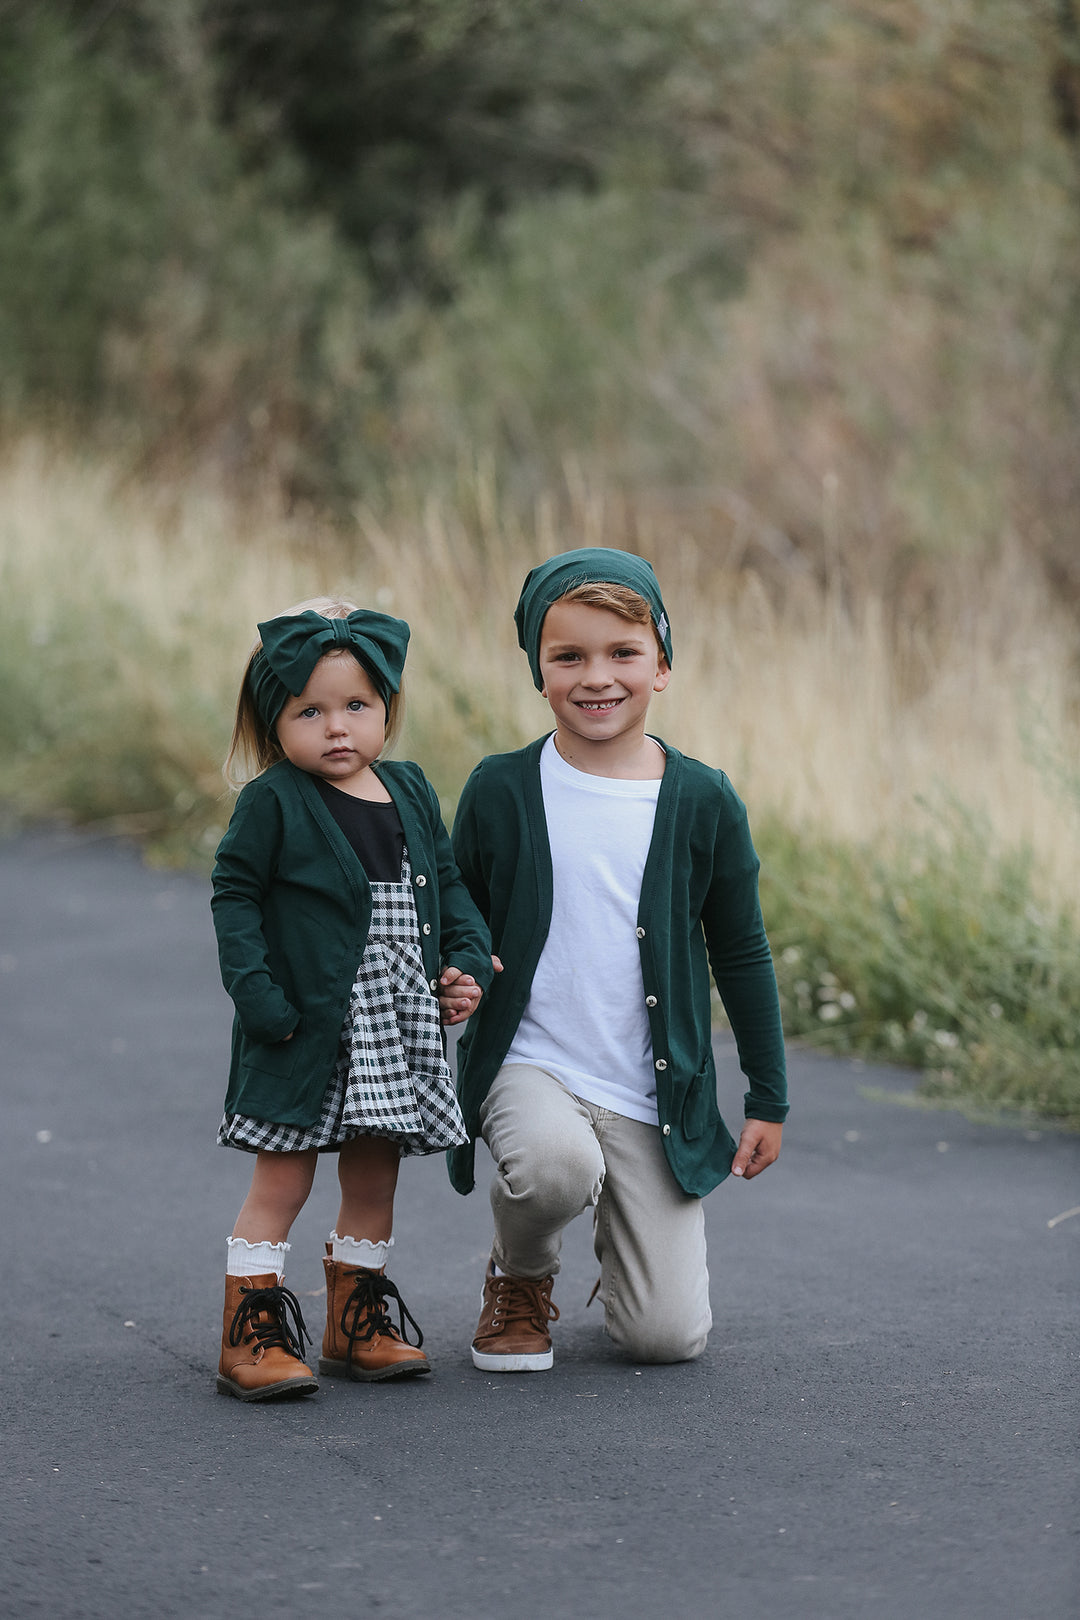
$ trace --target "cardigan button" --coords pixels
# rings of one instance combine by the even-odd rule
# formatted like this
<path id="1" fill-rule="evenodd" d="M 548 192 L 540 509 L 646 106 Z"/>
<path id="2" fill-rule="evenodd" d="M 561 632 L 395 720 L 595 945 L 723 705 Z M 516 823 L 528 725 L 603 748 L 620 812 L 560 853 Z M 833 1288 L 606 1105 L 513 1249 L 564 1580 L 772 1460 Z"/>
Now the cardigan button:
<path id="1" fill-rule="evenodd" d="M 662 1133 L 664 1137 L 670 1136 L 671 1128 L 669 1124 L 665 1124 L 662 1129 Z"/>
<path id="2" fill-rule="evenodd" d="M 417 887 L 422 887 L 426 886 L 427 880 L 426 876 L 423 874 L 418 874 L 415 879 L 415 883 Z"/>
<path id="3" fill-rule="evenodd" d="M 646 932 L 644 928 L 639 926 L 636 930 L 636 935 L 639 940 L 645 938 Z"/>
<path id="4" fill-rule="evenodd" d="M 437 993 L 438 989 L 438 982 L 437 978 L 432 978 L 429 982 L 430 989 L 433 993 Z"/>
<path id="5" fill-rule="evenodd" d="M 422 926 L 422 931 L 425 936 L 430 935 L 431 931 L 431 927 L 430 923 L 425 922 Z"/>
<path id="6" fill-rule="evenodd" d="M 657 997 L 653 995 L 650 995 L 646 997 L 645 1003 L 648 1008 L 655 1008 L 657 1004 Z"/>
<path id="7" fill-rule="evenodd" d="M 655 1060 L 655 1068 L 659 1071 L 666 1071 L 668 1066 L 667 1061 L 662 1058 Z"/>

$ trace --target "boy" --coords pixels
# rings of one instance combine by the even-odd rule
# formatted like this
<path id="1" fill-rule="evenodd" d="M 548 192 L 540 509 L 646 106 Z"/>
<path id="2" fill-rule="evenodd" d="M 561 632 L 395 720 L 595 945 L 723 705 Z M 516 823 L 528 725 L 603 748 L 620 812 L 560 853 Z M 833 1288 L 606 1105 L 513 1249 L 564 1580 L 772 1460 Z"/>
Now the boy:
<path id="1" fill-rule="evenodd" d="M 552 1290 L 564 1225 L 591 1205 L 607 1333 L 626 1355 L 641 1362 L 671 1362 L 700 1356 L 711 1324 L 702 1198 L 729 1173 L 751 1179 L 776 1159 L 787 1109 L 783 1045 L 775 977 L 757 899 L 757 861 L 741 802 L 724 776 L 646 734 L 649 704 L 671 677 L 672 639 L 658 583 L 648 562 L 618 550 L 589 548 L 561 554 L 529 572 L 514 616 L 536 685 L 553 710 L 555 731 L 520 751 L 483 760 L 465 784 L 452 839 L 463 878 L 490 927 L 501 971 L 459 1045 L 459 1093 L 469 1136 L 483 1135 L 497 1165 L 491 1192 L 495 1234 L 472 1355 L 482 1371 L 536 1371 L 551 1367 Z M 709 964 L 735 1033 L 750 1091 L 738 1149 L 719 1116 L 711 1042 Z M 473 1186 L 473 1144 L 449 1153 L 451 1181 L 463 1193 Z"/>

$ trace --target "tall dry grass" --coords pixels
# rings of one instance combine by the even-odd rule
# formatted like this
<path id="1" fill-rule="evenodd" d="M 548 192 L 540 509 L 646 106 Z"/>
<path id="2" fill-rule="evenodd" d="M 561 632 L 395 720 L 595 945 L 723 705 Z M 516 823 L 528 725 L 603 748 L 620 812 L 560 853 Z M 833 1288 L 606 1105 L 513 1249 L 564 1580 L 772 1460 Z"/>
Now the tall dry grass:
<path id="1" fill-rule="evenodd" d="M 83 803 L 77 790 L 81 775 L 100 783 L 107 740 L 94 725 L 95 711 L 134 755 L 167 756 L 181 801 L 194 794 L 204 815 L 219 795 L 218 768 L 241 666 L 257 620 L 314 591 L 339 586 L 410 621 L 408 748 L 426 765 L 449 808 L 472 763 L 484 752 L 517 745 L 547 725 L 547 707 L 531 685 L 510 617 L 523 575 L 540 557 L 573 544 L 628 544 L 652 557 L 662 580 L 675 632 L 675 678 L 653 708 L 656 729 L 679 746 L 728 770 L 756 814 L 776 812 L 794 826 L 843 842 L 886 843 L 952 801 L 981 816 L 1002 848 L 1029 846 L 1054 893 L 1069 889 L 1080 874 L 1080 808 L 1066 781 L 1080 741 L 1073 626 L 1020 555 L 1007 553 L 992 567 L 954 568 L 932 613 L 907 616 L 872 588 L 844 595 L 799 574 L 782 594 L 756 572 L 726 568 L 702 546 L 595 490 L 571 467 L 559 502 L 538 503 L 528 522 L 502 504 L 491 467 L 464 473 L 458 500 L 408 501 L 378 515 L 360 509 L 349 532 L 234 506 L 212 488 L 192 485 L 166 492 L 116 484 L 109 472 L 28 442 L 0 466 L 0 571 L 5 627 L 4 683 L 25 694 L 5 724 L 4 787 L 29 807 L 137 815 L 169 825 L 171 810 L 147 765 L 147 802 L 106 803 L 102 784 Z M 71 674 L 77 676 L 76 731 L 65 721 L 63 693 Z M 125 735 L 124 707 L 140 715 L 138 735 Z"/>
<path id="2" fill-rule="evenodd" d="M 929 607 L 915 613 L 873 589 L 796 574 L 782 591 L 756 571 L 725 565 L 726 548 L 680 534 L 646 507 L 608 497 L 577 468 L 525 518 L 502 498 L 491 466 L 462 468 L 454 498 L 403 491 L 379 513 L 360 509 L 346 531 L 233 504 L 208 484 L 156 490 L 120 484 L 107 470 L 25 441 L 0 466 L 0 801 L 24 815 L 65 813 L 82 823 L 141 836 L 156 859 L 208 861 L 231 810 L 220 772 L 238 679 L 256 622 L 306 595 L 335 588 L 409 619 L 408 718 L 402 748 L 425 765 L 450 813 L 465 775 L 481 754 L 522 744 L 550 721 L 516 644 L 511 612 L 525 571 L 546 554 L 581 543 L 630 545 L 653 558 L 662 579 L 676 639 L 673 681 L 654 705 L 655 729 L 671 742 L 728 771 L 749 805 L 764 859 L 763 892 L 789 1032 L 819 1044 L 892 1056 L 923 1066 L 948 1095 L 1021 1104 L 1080 1121 L 1080 1001 L 1075 976 L 1080 829 L 1077 690 L 1072 628 L 1021 555 L 1004 552 L 993 567 L 956 562 Z"/>

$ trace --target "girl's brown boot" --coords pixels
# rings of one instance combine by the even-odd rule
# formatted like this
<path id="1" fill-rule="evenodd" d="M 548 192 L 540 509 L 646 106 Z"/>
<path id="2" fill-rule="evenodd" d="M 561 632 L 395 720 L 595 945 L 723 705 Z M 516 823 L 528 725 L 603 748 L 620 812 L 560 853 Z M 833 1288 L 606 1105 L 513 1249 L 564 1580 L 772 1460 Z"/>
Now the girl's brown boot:
<path id="1" fill-rule="evenodd" d="M 221 1354 L 217 1384 L 218 1391 L 248 1402 L 278 1397 L 311 1394 L 318 1389 L 317 1380 L 303 1360 L 303 1340 L 309 1339 L 297 1298 L 281 1285 L 277 1273 L 248 1277 L 227 1276 Z"/>
<path id="2" fill-rule="evenodd" d="M 327 1377 L 346 1377 L 360 1381 L 378 1381 L 430 1372 L 430 1364 L 420 1348 L 424 1338 L 393 1283 L 379 1270 L 353 1267 L 342 1261 L 336 1261 L 328 1254 L 324 1261 L 327 1289 L 327 1320 L 318 1372 Z M 387 1307 L 388 1299 L 397 1302 L 400 1327 L 392 1326 Z M 405 1318 L 418 1333 L 415 1346 L 405 1339 Z"/>

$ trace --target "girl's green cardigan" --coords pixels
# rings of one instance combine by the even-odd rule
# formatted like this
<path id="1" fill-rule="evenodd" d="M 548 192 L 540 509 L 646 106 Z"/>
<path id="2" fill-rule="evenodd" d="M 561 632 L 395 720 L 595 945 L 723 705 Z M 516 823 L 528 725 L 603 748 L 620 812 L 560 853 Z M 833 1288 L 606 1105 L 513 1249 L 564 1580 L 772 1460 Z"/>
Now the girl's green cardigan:
<path id="1" fill-rule="evenodd" d="M 667 757 L 639 902 L 638 931 L 644 994 L 651 1030 L 660 1126 L 667 1157 L 677 1181 L 687 1193 L 702 1197 L 728 1175 L 735 1144 L 718 1111 L 712 1044 L 710 967 L 736 1038 L 741 1066 L 750 1084 L 744 1101 L 748 1118 L 780 1122 L 787 1114 L 784 1050 L 775 973 L 758 903 L 758 859 L 751 841 L 744 806 L 725 775 L 664 745 Z M 463 791 L 453 829 L 454 850 L 465 882 L 490 927 L 494 951 L 504 964 L 458 1045 L 459 1093 L 467 1127 L 475 1140 L 481 1103 L 511 1044 L 525 1007 L 551 918 L 552 872 L 540 777 L 541 738 L 519 752 L 488 757 L 474 770 Z M 463 1193 L 473 1186 L 473 1143 L 448 1154 L 452 1184 Z"/>
<path id="2" fill-rule="evenodd" d="M 371 887 L 361 864 L 326 807 L 310 775 L 281 760 L 242 790 L 214 866 L 212 907 L 223 981 L 236 1009 L 226 1111 L 303 1127 L 317 1124 L 323 1093 L 331 1076 L 350 991 L 365 947 L 371 915 Z M 435 793 L 415 763 L 389 761 L 374 767 L 399 812 L 409 856 L 425 973 L 434 996 L 441 966 L 454 965 L 486 987 L 492 978 L 489 934 L 457 871 Z"/>

